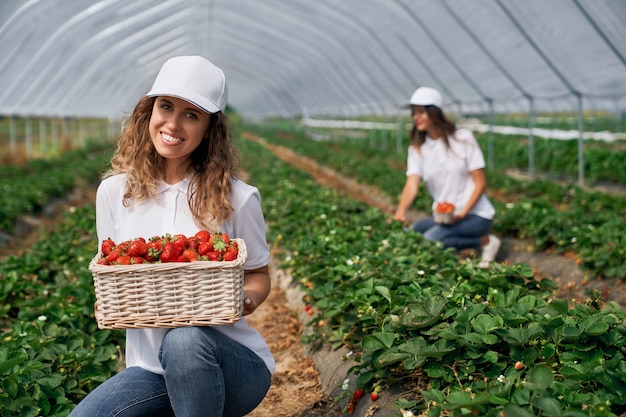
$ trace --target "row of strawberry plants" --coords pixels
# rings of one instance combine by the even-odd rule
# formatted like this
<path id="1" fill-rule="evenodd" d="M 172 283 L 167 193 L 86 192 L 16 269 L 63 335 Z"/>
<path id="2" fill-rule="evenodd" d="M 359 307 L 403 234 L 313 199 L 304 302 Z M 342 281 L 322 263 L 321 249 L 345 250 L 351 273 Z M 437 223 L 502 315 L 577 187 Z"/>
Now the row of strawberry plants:
<path id="1" fill-rule="evenodd" d="M 586 140 L 585 144 L 584 157 L 584 173 L 586 182 L 592 184 L 600 182 L 606 182 L 617 185 L 626 186 L 626 170 L 622 161 L 626 158 L 626 141 L 613 142 L 609 143 L 602 141 Z M 533 164 L 536 172 L 549 173 L 556 177 L 568 177 L 573 179 L 578 177 L 578 142 L 574 140 L 563 140 L 535 138 L 533 146 Z M 529 146 L 527 137 L 514 137 L 495 134 L 493 142 L 494 164 L 496 169 L 506 169 L 515 168 L 523 170 L 528 169 L 529 161 Z M 484 150 L 488 147 L 488 135 L 480 135 L 477 139 Z"/>
<path id="2" fill-rule="evenodd" d="M 526 416 L 611 416 L 626 410 L 626 360 L 624 312 L 614 303 L 603 306 L 595 299 L 569 308 L 566 300 L 553 298 L 554 285 L 550 280 L 535 281 L 528 265 L 498 266 L 490 271 L 477 268 L 475 260 L 462 261 L 436 243 L 425 241 L 417 233 L 404 233 L 399 225 L 388 223 L 390 217 L 362 203 L 345 198 L 337 191 L 321 187 L 307 174 L 277 160 L 275 156 L 256 143 L 243 142 L 245 153 L 251 161 L 246 166 L 254 182 L 261 190 L 270 239 L 278 256 L 305 293 L 305 301 L 314 315 L 311 324 L 313 332 L 306 341 L 351 349 L 356 384 L 359 389 L 374 391 L 423 377 L 428 379 L 428 388 L 420 392 L 421 398 L 399 400 L 398 405 L 430 416 L 470 414 L 489 416 L 507 415 Z"/>
<path id="3" fill-rule="evenodd" d="M 578 261 L 590 277 L 626 278 L 626 216 L 623 209 L 626 204 L 626 196 L 586 191 L 575 185 L 561 185 L 554 182 L 541 180 L 527 181 L 516 180 L 494 171 L 488 173 L 488 192 L 497 210 L 497 215 L 494 221 L 494 232 L 506 236 L 530 240 L 537 250 L 554 250 L 560 253 L 571 251 L 577 254 Z M 376 187 L 396 202 L 404 184 L 405 154 L 381 151 L 354 141 L 332 142 L 323 143 L 309 139 L 297 133 L 278 132 L 269 130 L 257 130 L 267 141 L 289 147 L 300 153 L 359 181 Z M 415 208 L 429 213 L 432 201 L 426 192 L 421 192 L 415 204 Z"/>
<path id="4" fill-rule="evenodd" d="M 87 147 L 69 151 L 54 159 L 29 161 L 27 165 L 23 166 L 6 165 L 0 167 L 0 189 L 3 193 L 3 197 L 0 201 L 0 229 L 11 233 L 17 220 L 23 215 L 40 212 L 51 199 L 64 196 L 82 182 L 90 182 L 97 181 L 102 171 L 106 167 L 108 154 L 103 153 L 105 148 L 110 153 L 110 145 L 93 144 Z"/>
<path id="5" fill-rule="evenodd" d="M 115 372 L 119 365 L 119 357 L 123 341 L 119 332 L 98 330 L 93 314 L 94 293 L 92 277 L 86 266 L 98 247 L 95 232 L 95 211 L 93 207 L 86 207 L 67 214 L 57 228 L 25 254 L 8 258 L 0 264 L 0 408 L 3 417 L 65 416 L 84 395 Z"/>

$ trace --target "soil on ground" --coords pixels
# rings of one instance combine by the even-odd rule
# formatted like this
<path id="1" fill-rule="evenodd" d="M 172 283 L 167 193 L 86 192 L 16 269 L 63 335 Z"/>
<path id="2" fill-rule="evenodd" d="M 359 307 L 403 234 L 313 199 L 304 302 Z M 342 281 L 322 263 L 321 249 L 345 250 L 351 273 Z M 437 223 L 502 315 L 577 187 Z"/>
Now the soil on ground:
<path id="1" fill-rule="evenodd" d="M 274 355 L 277 367 L 272 381 L 272 385 L 264 401 L 249 415 L 253 417 L 338 417 L 343 414 L 322 385 L 320 376 L 306 347 L 299 341 L 304 326 L 298 318 L 298 312 L 291 308 L 285 293 L 279 286 L 275 285 L 266 301 L 251 315 L 247 317 L 248 323 L 262 333 Z M 504 239 L 498 261 L 511 264 L 523 262 L 532 266 L 537 277 L 554 279 L 559 285 L 559 296 L 583 301 L 593 289 L 600 291 L 606 299 L 616 301 L 626 310 L 626 291 L 622 282 L 613 280 L 605 282 L 595 280 L 586 282 L 583 274 L 571 258 L 543 253 L 529 252 L 524 242 Z M 269 144 L 258 137 L 247 134 L 246 138 L 258 141 L 284 160 L 310 172 L 322 185 L 339 189 L 347 196 L 367 203 L 388 213 L 393 213 L 394 203 L 373 188 L 360 184 L 285 148 Z M 47 230 L 51 229 L 61 213 L 73 206 L 78 207 L 95 202 L 95 187 L 87 187 L 74 193 L 65 200 L 54 201 L 45 213 L 36 217 L 30 216 L 24 218 L 19 227 L 19 237 L 0 245 L 0 262 L 8 256 L 23 253 L 43 237 Z M 416 218 L 420 213 L 412 213 Z"/>

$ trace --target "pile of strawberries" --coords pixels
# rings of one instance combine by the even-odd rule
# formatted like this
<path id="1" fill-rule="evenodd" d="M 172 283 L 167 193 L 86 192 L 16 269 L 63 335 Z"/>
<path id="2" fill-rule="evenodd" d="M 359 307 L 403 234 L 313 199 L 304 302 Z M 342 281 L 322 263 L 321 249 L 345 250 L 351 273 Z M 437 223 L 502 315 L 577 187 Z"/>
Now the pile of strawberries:
<path id="1" fill-rule="evenodd" d="M 435 208 L 435 212 L 438 213 L 448 214 L 449 213 L 453 213 L 455 208 L 455 205 L 451 203 L 447 202 L 438 202 Z"/>
<path id="2" fill-rule="evenodd" d="M 233 240 L 225 233 L 219 232 L 213 233 L 203 230 L 198 232 L 193 236 L 187 237 L 182 234 L 155 236 L 146 241 L 143 236 L 117 244 L 111 239 L 104 240 L 101 245 L 102 258 L 97 262 L 102 265 L 126 265 L 146 263 L 182 262 L 205 261 L 232 261 L 238 258 L 239 248 L 237 242 Z"/>

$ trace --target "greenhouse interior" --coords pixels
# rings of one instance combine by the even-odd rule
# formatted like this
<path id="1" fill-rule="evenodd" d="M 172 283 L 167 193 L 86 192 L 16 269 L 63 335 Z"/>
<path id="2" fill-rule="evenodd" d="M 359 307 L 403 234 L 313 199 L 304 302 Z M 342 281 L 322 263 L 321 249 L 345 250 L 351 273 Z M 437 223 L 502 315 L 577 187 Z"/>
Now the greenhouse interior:
<path id="1" fill-rule="evenodd" d="M 169 402 L 130 415 L 189 415 L 189 403 L 211 415 L 310 417 L 561 416 L 626 417 L 626 1 L 622 0 L 264 0 L 1 0 L 0 5 L 0 269 L 0 416 L 95 416 L 96 395 L 134 367 L 157 377 Z M 147 352 L 136 345 L 166 329 L 214 327 L 216 318 L 203 319 L 213 306 L 206 281 L 190 284 L 199 295 L 167 303 L 184 290 L 169 286 L 193 267 L 223 283 L 229 261 L 235 265 L 234 317 L 222 326 L 239 347 L 262 346 L 271 381 L 252 407 L 226 389 L 220 401 L 190 400 L 182 407 L 160 356 L 141 363 Z M 170 243 L 185 236 L 184 249 L 196 252 L 166 260 L 162 245 L 152 257 L 128 255 L 128 241 Z M 220 262 L 199 251 L 197 232 L 207 231 L 221 243 L 209 250 Z M 160 314 L 192 300 L 199 305 L 169 321 Z M 193 70 L 218 69 L 208 77 L 195 77 L 182 63 L 197 62 Z M 154 300 L 138 284 L 145 276 L 154 279 Z M 266 342 L 241 341 L 242 325 Z M 112 271 L 118 288 L 100 287 Z M 265 295 L 250 290 L 261 275 Z M 106 404 L 123 406 L 123 396 L 113 396 Z M 173 129 L 188 130 L 194 137 L 176 137 Z M 185 197 L 162 204 L 171 191 Z M 184 120 L 171 121 L 185 102 Z M 227 247 L 235 247 L 234 260 L 226 257 Z M 119 207 L 103 200 L 120 197 Z M 167 64 L 180 66 L 166 74 Z"/>

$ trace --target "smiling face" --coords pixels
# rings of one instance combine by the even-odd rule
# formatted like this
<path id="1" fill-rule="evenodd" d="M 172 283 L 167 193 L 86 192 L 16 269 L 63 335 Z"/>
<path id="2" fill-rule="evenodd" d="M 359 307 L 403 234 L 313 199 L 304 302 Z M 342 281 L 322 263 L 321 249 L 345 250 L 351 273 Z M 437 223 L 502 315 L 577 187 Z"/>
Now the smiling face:
<path id="1" fill-rule="evenodd" d="M 157 153 L 165 159 L 167 168 L 166 181 L 170 183 L 181 179 L 185 176 L 190 155 L 198 146 L 204 138 L 209 126 L 210 114 L 182 99 L 166 96 L 159 96 L 155 100 L 149 124 L 149 130 L 152 141 Z"/>

